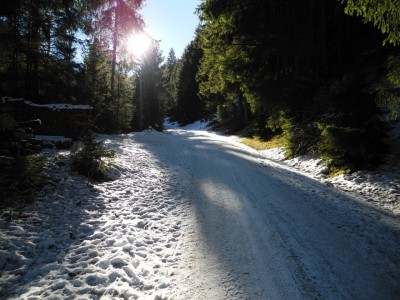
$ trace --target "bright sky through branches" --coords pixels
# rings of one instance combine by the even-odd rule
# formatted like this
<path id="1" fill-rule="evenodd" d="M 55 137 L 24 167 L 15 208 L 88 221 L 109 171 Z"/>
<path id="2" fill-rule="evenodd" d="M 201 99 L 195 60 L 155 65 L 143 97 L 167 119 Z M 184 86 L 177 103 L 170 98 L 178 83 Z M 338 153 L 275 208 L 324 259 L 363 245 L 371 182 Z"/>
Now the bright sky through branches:
<path id="1" fill-rule="evenodd" d="M 130 37 L 128 38 L 126 44 L 127 50 L 137 58 L 141 59 L 140 58 L 145 55 L 151 44 L 151 40 L 146 34 L 142 34 L 138 33 L 140 34 L 134 34 Z"/>
<path id="2" fill-rule="evenodd" d="M 153 38 L 157 40 L 161 40 L 160 45 L 163 52 L 163 56 L 167 57 L 170 49 L 174 48 L 177 57 L 181 56 L 185 47 L 193 40 L 195 30 L 199 22 L 197 15 L 194 13 L 201 0 L 146 0 L 144 3 L 144 7 L 139 13 L 143 15 L 143 18 L 146 24 L 146 32 Z"/>

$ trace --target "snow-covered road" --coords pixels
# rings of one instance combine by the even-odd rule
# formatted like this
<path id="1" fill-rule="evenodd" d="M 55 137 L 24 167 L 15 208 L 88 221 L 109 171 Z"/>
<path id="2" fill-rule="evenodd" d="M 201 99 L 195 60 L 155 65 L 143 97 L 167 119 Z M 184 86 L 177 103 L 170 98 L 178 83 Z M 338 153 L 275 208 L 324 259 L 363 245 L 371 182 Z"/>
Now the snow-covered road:
<path id="1" fill-rule="evenodd" d="M 118 136 L 102 136 L 107 146 L 116 150 L 118 156 L 114 172 L 117 180 L 88 187 L 84 179 L 68 172 L 68 157 L 59 154 L 50 163 L 49 167 L 52 177 L 45 189 L 34 195 L 34 202 L 1 210 L 0 221 L 0 298 L 11 299 L 400 299 L 400 221 L 398 215 L 381 209 L 267 159 L 232 139 L 204 131 L 183 130 L 174 128 L 161 133 L 152 131 Z"/>
<path id="2" fill-rule="evenodd" d="M 180 182 L 187 187 L 191 205 L 180 249 L 182 253 L 177 290 L 178 299 L 395 299 L 400 297 L 400 287 L 399 220 L 397 216 L 370 207 L 317 181 L 281 168 L 281 166 L 261 159 L 257 154 L 230 139 L 203 131 L 193 131 L 171 130 L 172 138 L 167 135 L 160 136 L 154 144 L 146 140 L 147 147 L 160 159 L 179 169 Z"/>

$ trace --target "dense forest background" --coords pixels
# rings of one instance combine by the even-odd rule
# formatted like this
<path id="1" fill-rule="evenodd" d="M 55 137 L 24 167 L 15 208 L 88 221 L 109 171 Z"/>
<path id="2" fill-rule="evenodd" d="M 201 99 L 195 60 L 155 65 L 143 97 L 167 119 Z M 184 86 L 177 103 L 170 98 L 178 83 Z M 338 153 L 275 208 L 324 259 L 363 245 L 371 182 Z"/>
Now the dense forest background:
<path id="1" fill-rule="evenodd" d="M 165 116 L 184 124 L 215 115 L 218 122 L 233 132 L 244 130 L 249 135 L 266 140 L 279 136 L 284 138 L 287 157 L 310 153 L 320 155 L 334 172 L 337 168 L 354 169 L 374 166 L 382 159 L 385 148 L 382 138 L 384 134 L 383 112 L 391 112 L 391 117 L 396 118 L 399 108 L 400 66 L 400 53 L 397 45 L 400 40 L 399 10 L 400 4 L 398 0 L 375 1 L 371 0 L 201 0 L 197 12 L 201 21 L 193 40 L 178 59 L 173 49 L 164 58 L 157 41 L 152 40 L 151 45 L 145 56 L 136 58 L 127 50 L 126 41 L 134 33 L 138 34 L 143 31 L 145 20 L 139 15 L 143 0 L 3 0 L 0 9 L 0 91 L 2 96 L 21 97 L 39 103 L 62 103 L 89 104 L 94 107 L 94 125 L 98 132 L 116 133 L 152 127 L 161 131 Z"/>

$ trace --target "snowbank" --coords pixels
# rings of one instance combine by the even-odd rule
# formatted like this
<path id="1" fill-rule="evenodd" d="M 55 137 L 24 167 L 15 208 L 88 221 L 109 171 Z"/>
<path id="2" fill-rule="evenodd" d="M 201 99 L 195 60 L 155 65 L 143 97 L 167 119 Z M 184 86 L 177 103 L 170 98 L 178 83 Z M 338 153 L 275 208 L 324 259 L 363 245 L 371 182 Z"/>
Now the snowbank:
<path id="1" fill-rule="evenodd" d="M 288 160 L 284 159 L 284 151 L 281 147 L 258 152 L 260 156 L 267 160 L 271 160 L 280 164 L 294 169 L 306 175 L 329 185 L 340 190 L 353 193 L 375 206 L 385 209 L 400 216 L 400 162 L 398 158 L 400 155 L 400 123 L 396 123 L 389 132 L 388 141 L 391 148 L 389 154 L 385 163 L 376 170 L 372 171 L 361 171 L 350 174 L 344 174 L 330 179 L 326 175 L 328 171 L 327 167 L 323 165 L 321 159 L 308 156 L 303 156 Z"/>
<path id="2" fill-rule="evenodd" d="M 173 122 L 168 118 L 167 118 L 164 123 L 164 128 L 167 129 L 177 129 L 177 128 L 185 130 L 190 130 L 188 131 L 195 130 L 203 130 L 207 129 L 208 126 L 209 128 L 209 123 L 208 121 L 200 120 L 190 124 L 184 126 L 180 126 L 178 122 Z"/>

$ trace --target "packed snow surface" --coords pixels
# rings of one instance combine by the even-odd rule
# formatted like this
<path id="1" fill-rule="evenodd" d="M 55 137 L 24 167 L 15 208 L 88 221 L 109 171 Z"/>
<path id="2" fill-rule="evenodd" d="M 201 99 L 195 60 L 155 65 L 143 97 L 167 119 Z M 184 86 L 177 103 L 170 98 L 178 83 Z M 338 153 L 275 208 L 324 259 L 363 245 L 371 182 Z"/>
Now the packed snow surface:
<path id="1" fill-rule="evenodd" d="M 106 146 L 116 151 L 118 157 L 108 175 L 115 180 L 103 183 L 88 183 L 86 179 L 70 172 L 68 152 L 47 152 L 48 183 L 43 190 L 24 196 L 25 202 L 14 198 L 14 204 L 2 208 L 0 216 L 0 298 L 9 299 L 400 299 L 400 228 L 397 191 L 387 171 L 386 180 L 363 173 L 337 179 L 325 178 L 322 164 L 311 157 L 286 162 L 280 149 L 257 152 L 243 145 L 234 137 L 226 137 L 202 130 L 207 123 L 199 122 L 185 128 L 169 125 L 165 132 L 150 131 L 116 136 L 99 136 Z M 370 187 L 382 190 L 386 194 L 368 193 Z M 395 191 L 387 192 L 384 184 L 389 184 Z"/>
<path id="2" fill-rule="evenodd" d="M 69 162 L 68 153 L 58 152 L 49 163 L 47 168 L 50 173 L 49 184 L 41 191 L 33 195 L 21 210 L 3 209 L 1 218 L 0 249 L 0 298 L 12 299 L 113 299 L 162 298 L 164 294 L 168 294 L 173 282 L 177 266 L 177 249 L 182 221 L 178 217 L 183 196 L 168 167 L 159 163 L 156 157 L 146 149 L 144 145 L 136 143 L 133 135 L 102 137 L 108 147 L 116 150 L 118 157 L 111 172 L 115 177 L 115 181 L 92 185 L 83 178 L 69 172 Z M 148 137 L 156 137 L 153 133 Z"/>

